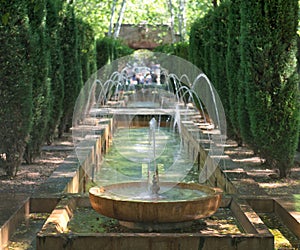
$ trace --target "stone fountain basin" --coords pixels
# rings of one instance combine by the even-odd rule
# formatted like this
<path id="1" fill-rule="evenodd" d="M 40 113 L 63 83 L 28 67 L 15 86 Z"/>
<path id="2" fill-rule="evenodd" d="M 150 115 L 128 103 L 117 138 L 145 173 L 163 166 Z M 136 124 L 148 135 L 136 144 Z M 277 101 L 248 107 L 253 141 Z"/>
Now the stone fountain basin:
<path id="1" fill-rule="evenodd" d="M 89 196 L 92 207 L 99 213 L 105 216 L 123 221 L 136 222 L 159 223 L 167 223 L 191 221 L 207 217 L 215 213 L 220 205 L 222 194 L 222 190 L 218 188 L 213 188 L 195 183 L 182 183 L 160 182 L 160 188 L 175 188 L 199 191 L 204 193 L 207 195 L 200 197 L 194 197 L 190 199 L 180 199 L 173 201 L 161 199 L 148 199 L 142 200 L 130 199 L 122 196 L 110 195 L 112 190 L 131 189 L 137 189 L 148 184 L 141 182 L 128 182 L 109 185 L 102 187 L 94 187 L 89 190 Z"/>

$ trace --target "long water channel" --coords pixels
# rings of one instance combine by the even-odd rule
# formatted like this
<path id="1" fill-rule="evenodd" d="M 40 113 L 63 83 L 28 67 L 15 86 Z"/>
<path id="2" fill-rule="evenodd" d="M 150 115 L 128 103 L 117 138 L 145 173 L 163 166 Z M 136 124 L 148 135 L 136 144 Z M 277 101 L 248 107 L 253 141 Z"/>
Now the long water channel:
<path id="1" fill-rule="evenodd" d="M 158 169 L 160 182 L 197 182 L 199 172 L 194 169 L 194 162 L 189 158 L 185 149 L 182 145 L 180 135 L 171 128 L 163 127 L 156 129 L 155 136 L 155 149 L 153 143 L 148 127 L 134 127 L 132 128 L 118 128 L 114 135 L 112 145 L 102 159 L 100 169 L 95 176 L 95 181 L 98 186 L 104 186 L 117 183 L 137 181 L 147 182 L 154 173 L 155 165 Z"/>

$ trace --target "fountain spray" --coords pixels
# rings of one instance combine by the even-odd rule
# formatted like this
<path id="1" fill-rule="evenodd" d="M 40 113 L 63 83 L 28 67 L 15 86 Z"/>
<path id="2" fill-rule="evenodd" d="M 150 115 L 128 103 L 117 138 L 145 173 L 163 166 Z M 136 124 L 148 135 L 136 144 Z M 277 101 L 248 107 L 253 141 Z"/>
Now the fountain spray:
<path id="1" fill-rule="evenodd" d="M 153 194 L 157 195 L 160 189 L 159 183 L 159 179 L 158 168 L 156 164 L 156 154 L 155 149 L 156 145 L 155 136 L 155 132 L 157 124 L 156 120 L 154 117 L 150 120 L 149 125 L 150 133 L 152 141 L 153 150 L 153 154 L 154 172 L 152 182 L 152 184 L 150 188 Z"/>

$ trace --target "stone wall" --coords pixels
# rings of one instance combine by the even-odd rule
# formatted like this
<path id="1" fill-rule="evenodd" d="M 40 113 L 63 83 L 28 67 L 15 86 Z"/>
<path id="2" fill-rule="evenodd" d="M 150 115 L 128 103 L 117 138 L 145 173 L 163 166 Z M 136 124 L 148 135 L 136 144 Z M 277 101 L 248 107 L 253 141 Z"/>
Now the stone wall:
<path id="1" fill-rule="evenodd" d="M 128 46 L 134 49 L 153 49 L 159 45 L 164 44 L 172 43 L 172 39 L 171 30 L 168 25 L 160 25 L 154 26 L 146 24 L 133 25 L 129 24 L 122 24 L 120 31 L 119 36 Z M 179 41 L 179 37 L 177 34 L 175 37 L 175 41 Z"/>

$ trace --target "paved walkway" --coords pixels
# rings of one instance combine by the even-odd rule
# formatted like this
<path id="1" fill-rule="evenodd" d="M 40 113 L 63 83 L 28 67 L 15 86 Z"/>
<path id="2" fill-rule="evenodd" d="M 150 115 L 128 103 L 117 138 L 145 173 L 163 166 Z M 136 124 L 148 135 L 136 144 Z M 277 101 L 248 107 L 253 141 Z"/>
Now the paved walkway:
<path id="1" fill-rule="evenodd" d="M 226 148 L 227 153 L 232 154 L 234 165 L 228 168 L 227 171 L 231 173 L 230 176 L 231 180 L 238 189 L 240 194 L 249 195 L 272 195 L 272 184 L 275 183 L 284 185 L 284 181 L 289 181 L 289 179 L 280 181 L 282 180 L 273 179 L 273 170 L 264 169 L 260 167 L 260 163 L 258 159 L 252 155 L 248 149 L 238 148 L 233 144 Z M 9 218 L 14 216 L 17 210 L 22 207 L 30 195 L 30 193 L 21 193 L 17 194 L 7 193 L 0 193 L 0 225 L 4 225 Z M 300 188 L 300 184 L 296 179 L 293 185 L 297 186 L 297 189 L 293 188 L 294 192 L 288 193 L 290 189 L 288 189 L 289 183 L 286 185 L 287 189 L 282 189 L 282 193 L 281 190 L 282 186 L 278 185 L 278 192 L 273 195 L 278 195 L 285 194 L 285 198 L 292 197 Z M 71 150 L 72 148 L 67 146 L 57 145 L 57 147 L 45 147 L 44 151 L 55 150 Z M 299 174 L 300 170 L 300 154 L 298 151 L 295 157 L 298 166 L 297 170 L 296 168 L 294 173 Z M 34 241 L 36 231 L 41 227 L 42 223 L 38 224 L 35 231 L 33 230 L 31 234 L 27 237 Z M 0 246 L 1 244 L 1 234 L 5 233 L 2 229 L 0 236 Z M 296 204 L 290 203 L 291 207 L 295 208 Z M 29 245 L 27 249 L 34 249 L 34 247 Z M 293 202 L 293 200 L 289 200 L 289 202 Z M 2 234 L 2 239 L 5 238 Z"/>
<path id="2" fill-rule="evenodd" d="M 24 213 L 29 214 L 29 199 L 32 195 L 38 186 L 46 180 L 52 172 L 63 160 L 73 149 L 69 138 L 64 141 L 56 142 L 50 146 L 44 146 L 42 149 L 42 156 L 38 163 L 39 164 L 27 165 L 23 165 L 21 166 L 16 179 L 10 180 L 0 179 L 2 180 L 0 190 L 0 250 L 5 249 L 35 249 L 35 247 L 30 246 L 35 239 L 36 232 L 39 231 L 44 222 L 45 218 L 29 218 L 26 223 L 22 223 L 19 227 L 20 221 L 24 221 Z M 6 244 L 8 240 L 8 236 L 13 234 L 17 228 L 21 231 L 27 231 L 27 234 L 15 236 L 14 244 L 8 248 L 2 248 L 1 246 Z M 22 241 L 22 247 L 18 246 L 17 241 Z"/>

